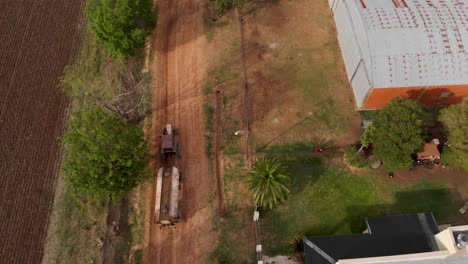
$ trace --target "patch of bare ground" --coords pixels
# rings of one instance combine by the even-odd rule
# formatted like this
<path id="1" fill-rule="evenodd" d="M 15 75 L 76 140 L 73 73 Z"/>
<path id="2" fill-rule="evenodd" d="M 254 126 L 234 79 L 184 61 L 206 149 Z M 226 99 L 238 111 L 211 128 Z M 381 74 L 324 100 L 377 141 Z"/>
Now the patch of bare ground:
<path id="1" fill-rule="evenodd" d="M 360 116 L 354 111 L 353 95 L 347 79 L 337 41 L 333 21 L 326 1 L 254 1 L 240 9 L 244 24 L 244 43 L 246 55 L 247 78 L 249 86 L 251 124 L 256 145 L 287 143 L 298 141 L 331 141 L 340 147 L 356 142 L 360 133 Z"/>

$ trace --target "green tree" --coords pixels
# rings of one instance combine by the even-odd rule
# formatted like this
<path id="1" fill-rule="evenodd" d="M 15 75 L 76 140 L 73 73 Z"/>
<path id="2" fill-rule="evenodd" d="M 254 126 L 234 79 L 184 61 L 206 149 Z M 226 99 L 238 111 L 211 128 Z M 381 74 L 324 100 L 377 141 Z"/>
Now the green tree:
<path id="1" fill-rule="evenodd" d="M 134 50 L 143 48 L 145 43 L 145 37 L 151 34 L 151 32 L 155 25 L 156 16 L 152 11 L 153 0 L 89 0 L 87 7 L 87 18 L 96 37 L 114 56 L 128 57 L 132 56 Z"/>
<path id="2" fill-rule="evenodd" d="M 362 151 L 365 148 L 369 147 L 372 143 L 374 138 L 375 130 L 376 130 L 374 125 L 372 124 L 366 128 L 361 136 L 360 143 L 361 141 L 361 146 L 359 150 L 358 149 L 358 153 Z"/>
<path id="3" fill-rule="evenodd" d="M 126 125 L 116 118 L 106 113 L 98 107 L 88 109 L 84 109 L 72 115 L 69 122 L 69 127 L 62 139 L 67 148 L 67 159 L 65 165 L 66 179 L 73 191 L 82 194 L 90 194 L 94 196 L 115 198 L 136 186 L 144 178 L 147 159 L 146 143 L 141 129 Z"/>
<path id="4" fill-rule="evenodd" d="M 438 119 L 443 123 L 448 134 L 448 141 L 450 148 L 445 150 L 442 154 L 443 161 L 445 162 L 463 167 L 466 171 L 468 168 L 468 100 L 460 104 L 450 106 L 442 110 Z"/>
<path id="5" fill-rule="evenodd" d="M 266 158 L 264 158 L 257 161 L 257 162 L 250 172 L 247 179 L 250 191 L 251 191 L 258 205 L 272 209 L 277 204 L 285 200 L 289 191 L 288 184 L 290 180 L 290 177 L 284 174 L 284 168 L 278 160 Z"/>
<path id="6" fill-rule="evenodd" d="M 373 139 L 373 144 L 375 155 L 381 159 L 386 169 L 392 170 L 398 168 L 409 166 L 412 162 L 411 155 L 415 153 L 421 149 L 424 139 L 424 133 L 423 126 L 426 115 L 423 108 L 416 102 L 411 100 L 399 98 L 395 98 L 384 108 L 376 112 L 374 116 L 374 123 L 375 129 Z"/>

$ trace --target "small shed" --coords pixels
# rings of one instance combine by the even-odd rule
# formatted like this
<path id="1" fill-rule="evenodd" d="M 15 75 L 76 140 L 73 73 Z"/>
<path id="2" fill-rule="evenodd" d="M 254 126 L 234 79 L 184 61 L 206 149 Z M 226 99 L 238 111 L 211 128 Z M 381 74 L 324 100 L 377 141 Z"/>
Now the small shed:
<path id="1" fill-rule="evenodd" d="M 440 159 L 440 153 L 438 149 L 439 141 L 438 139 L 433 139 L 432 141 L 424 144 L 422 152 L 418 153 L 417 156 L 418 160 L 430 160 L 434 161 L 435 160 Z"/>

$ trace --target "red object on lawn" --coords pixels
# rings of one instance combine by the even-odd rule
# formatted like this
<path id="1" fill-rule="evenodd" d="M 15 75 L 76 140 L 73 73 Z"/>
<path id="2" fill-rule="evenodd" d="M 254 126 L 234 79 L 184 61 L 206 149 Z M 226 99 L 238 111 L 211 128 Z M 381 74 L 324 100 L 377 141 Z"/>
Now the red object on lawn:
<path id="1" fill-rule="evenodd" d="M 323 149 L 318 147 L 316 149 L 315 147 L 315 152 L 319 153 L 323 152 Z"/>

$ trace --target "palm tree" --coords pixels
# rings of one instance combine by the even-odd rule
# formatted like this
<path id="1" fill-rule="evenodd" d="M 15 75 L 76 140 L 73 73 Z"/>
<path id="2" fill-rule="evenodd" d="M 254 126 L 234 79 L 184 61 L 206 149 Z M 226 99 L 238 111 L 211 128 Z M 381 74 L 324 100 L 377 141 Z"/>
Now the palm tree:
<path id="1" fill-rule="evenodd" d="M 250 172 L 247 180 L 249 185 L 249 188 L 253 195 L 258 205 L 272 209 L 277 204 L 285 200 L 289 190 L 287 184 L 290 180 L 289 176 L 283 174 L 284 168 L 278 160 L 273 159 L 263 158 L 264 159 L 257 160 L 257 162 Z"/>

